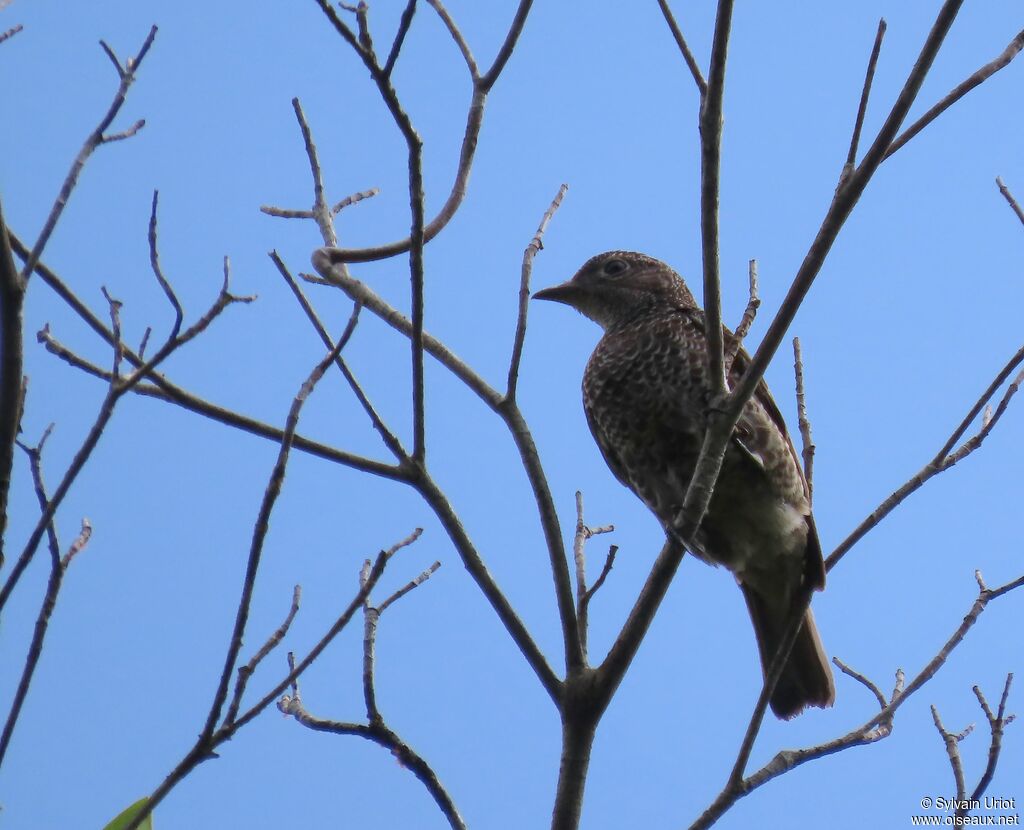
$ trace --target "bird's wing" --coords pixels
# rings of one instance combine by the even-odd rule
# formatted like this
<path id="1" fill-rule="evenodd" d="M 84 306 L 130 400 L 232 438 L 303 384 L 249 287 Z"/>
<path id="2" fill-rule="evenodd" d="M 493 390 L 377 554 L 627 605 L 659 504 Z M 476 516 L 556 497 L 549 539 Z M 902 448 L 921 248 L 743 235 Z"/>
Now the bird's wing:
<path id="1" fill-rule="evenodd" d="M 603 428 L 592 411 L 589 401 L 584 398 L 584 410 L 588 425 L 602 455 L 608 467 L 619 481 L 626 486 L 632 488 L 634 483 L 629 479 L 626 467 L 612 448 L 612 442 L 608 438 Z"/>
<path id="2" fill-rule="evenodd" d="M 753 397 L 762 407 L 783 436 L 803 486 L 805 496 L 810 502 L 810 490 L 804 472 L 802 461 L 792 441 L 783 416 L 762 377 L 755 389 Z M 808 530 L 808 540 L 805 564 L 805 580 L 818 589 L 824 587 L 825 575 L 822 551 L 813 517 L 810 511 L 807 516 Z M 753 430 L 746 430 L 745 417 L 742 413 L 731 440 L 735 447 L 764 472 L 764 464 L 757 449 L 744 441 L 744 434 Z M 738 351 L 730 370 L 730 385 L 734 386 L 749 368 L 751 357 L 742 346 Z M 700 309 L 680 308 L 684 313 L 706 330 L 704 314 Z M 735 334 L 723 324 L 723 331 L 726 347 L 735 341 Z"/>

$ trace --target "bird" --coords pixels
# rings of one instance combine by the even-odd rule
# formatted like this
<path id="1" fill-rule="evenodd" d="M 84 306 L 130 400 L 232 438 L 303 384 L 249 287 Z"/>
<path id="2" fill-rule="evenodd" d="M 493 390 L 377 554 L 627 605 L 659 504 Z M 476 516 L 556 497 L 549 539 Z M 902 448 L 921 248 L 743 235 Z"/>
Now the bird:
<path id="1" fill-rule="evenodd" d="M 706 429 L 705 413 L 710 400 L 705 316 L 682 278 L 667 264 L 642 253 L 611 251 L 590 258 L 569 281 L 536 292 L 532 298 L 568 304 L 605 330 L 587 364 L 582 383 L 584 410 L 591 432 L 611 472 L 651 510 L 671 539 L 697 461 Z M 802 590 L 823 589 L 826 571 L 811 510 L 809 487 L 783 418 L 763 379 L 738 417 L 705 517 L 685 548 L 707 564 L 724 566 L 733 574 L 743 594 L 754 628 L 764 678 L 767 674 Z M 781 719 L 793 718 L 809 706 L 827 708 L 835 701 L 834 681 L 810 607 L 806 609 L 796 640 L 769 701 L 773 712 Z M 730 387 L 736 383 L 750 363 L 749 355 L 740 347 L 728 371 Z M 735 346 L 733 333 L 723 326 L 724 341 Z"/>

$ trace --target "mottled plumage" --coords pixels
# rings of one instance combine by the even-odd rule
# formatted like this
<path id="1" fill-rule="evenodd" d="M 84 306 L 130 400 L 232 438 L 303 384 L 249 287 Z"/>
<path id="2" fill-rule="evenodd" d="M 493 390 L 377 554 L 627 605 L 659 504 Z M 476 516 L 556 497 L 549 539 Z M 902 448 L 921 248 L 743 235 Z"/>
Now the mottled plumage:
<path id="1" fill-rule="evenodd" d="M 650 508 L 668 531 L 674 526 L 700 451 L 708 395 L 705 318 L 681 278 L 664 263 L 636 252 L 609 252 L 590 259 L 569 282 L 538 292 L 534 297 L 567 303 L 600 324 L 606 331 L 587 364 L 583 380 L 583 404 L 592 433 L 611 471 Z M 726 566 L 735 576 L 743 592 L 754 625 L 764 672 L 776 651 L 799 587 L 807 583 L 820 590 L 826 578 L 803 473 L 780 413 L 763 381 L 742 413 L 724 459 L 722 470 L 692 552 L 707 563 Z M 793 717 L 808 705 L 829 706 L 834 700 L 833 681 L 810 610 L 770 703 L 779 717 Z M 732 366 L 731 381 L 737 380 L 750 358 L 741 350 Z"/>

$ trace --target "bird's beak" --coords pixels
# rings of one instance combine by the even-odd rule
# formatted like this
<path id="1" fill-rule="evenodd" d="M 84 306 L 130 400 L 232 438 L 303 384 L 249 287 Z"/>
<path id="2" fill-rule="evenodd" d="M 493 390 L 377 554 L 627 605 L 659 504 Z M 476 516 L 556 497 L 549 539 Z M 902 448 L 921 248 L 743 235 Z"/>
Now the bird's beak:
<path id="1" fill-rule="evenodd" d="M 558 302 L 573 306 L 580 293 L 579 286 L 570 281 L 535 292 L 531 298 Z"/>

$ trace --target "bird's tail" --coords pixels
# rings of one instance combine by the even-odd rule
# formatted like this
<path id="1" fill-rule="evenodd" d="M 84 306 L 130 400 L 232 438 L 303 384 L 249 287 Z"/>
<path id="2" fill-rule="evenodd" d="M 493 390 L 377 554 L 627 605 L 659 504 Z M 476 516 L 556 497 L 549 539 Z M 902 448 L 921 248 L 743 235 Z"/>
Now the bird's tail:
<path id="1" fill-rule="evenodd" d="M 815 623 L 811 610 L 807 609 L 798 635 L 770 701 L 772 711 L 780 718 L 789 719 L 799 714 L 808 706 L 825 708 L 833 704 L 835 696 L 834 680 Z M 767 602 L 763 596 L 748 585 L 740 583 L 754 627 L 764 676 L 779 646 L 789 619 L 789 608 Z"/>

